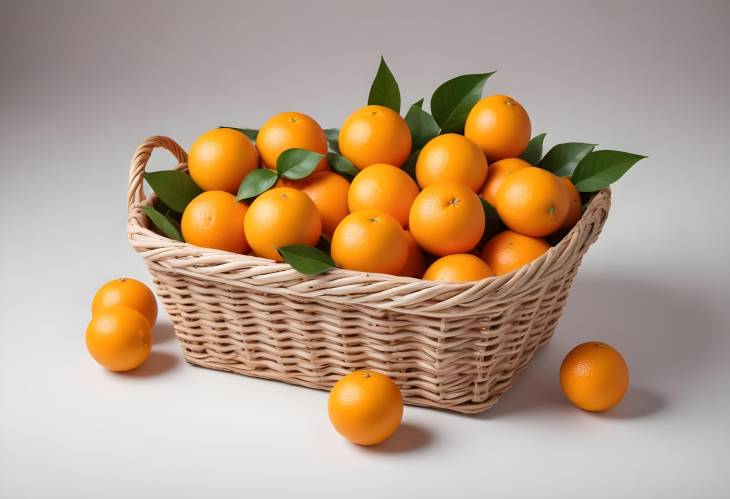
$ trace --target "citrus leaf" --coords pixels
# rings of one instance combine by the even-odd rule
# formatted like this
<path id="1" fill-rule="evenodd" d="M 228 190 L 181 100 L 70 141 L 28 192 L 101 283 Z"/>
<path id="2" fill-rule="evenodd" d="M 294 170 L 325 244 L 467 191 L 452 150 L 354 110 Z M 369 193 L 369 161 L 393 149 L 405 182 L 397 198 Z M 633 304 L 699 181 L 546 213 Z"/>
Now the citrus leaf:
<path id="1" fill-rule="evenodd" d="M 480 201 L 481 201 L 485 216 L 486 220 L 500 220 L 497 210 L 488 202 L 483 198 L 479 196 Z"/>
<path id="2" fill-rule="evenodd" d="M 293 148 L 284 151 L 277 157 L 277 171 L 279 175 L 292 180 L 299 180 L 308 176 L 313 172 L 324 155 L 322 154 L 299 148 Z"/>
<path id="3" fill-rule="evenodd" d="M 151 206 L 145 206 L 141 209 L 148 217 L 154 225 L 162 234 L 171 239 L 179 241 L 184 241 L 178 224 L 161 213 Z"/>
<path id="4" fill-rule="evenodd" d="M 328 161 L 333 170 L 350 180 L 356 176 L 360 172 L 349 159 L 335 152 L 329 152 L 327 156 Z"/>
<path id="5" fill-rule="evenodd" d="M 255 129 L 245 128 L 240 128 L 224 126 L 220 126 L 219 128 L 227 128 L 238 131 L 242 133 L 247 136 L 250 140 L 255 142 L 256 141 L 259 130 Z"/>
<path id="6" fill-rule="evenodd" d="M 415 167 L 416 167 L 417 160 L 421 150 L 419 149 L 414 151 L 413 151 L 401 167 L 403 171 L 405 171 L 413 180 L 417 182 Z"/>
<path id="7" fill-rule="evenodd" d="M 176 170 L 167 170 L 169 171 L 149 172 L 144 173 L 144 178 L 160 199 L 169 207 L 175 211 L 182 213 L 191 200 L 203 192 L 194 182 L 187 172 Z"/>
<path id="8" fill-rule="evenodd" d="M 423 98 L 420 101 L 412 105 L 406 115 L 405 120 L 408 125 L 413 141 L 413 150 L 420 149 L 430 140 L 439 134 L 439 126 L 430 114 L 422 110 L 419 104 L 423 104 Z"/>
<path id="9" fill-rule="evenodd" d="M 594 149 L 597 144 L 577 143 L 565 143 L 558 144 L 551 148 L 538 164 L 539 167 L 552 172 L 559 176 L 570 176 L 582 159 Z"/>
<path id="10" fill-rule="evenodd" d="M 521 154 L 520 158 L 534 166 L 534 165 L 538 165 L 542 158 L 543 144 L 546 133 L 542 133 L 532 138 L 528 144 L 527 149 Z"/>
<path id="11" fill-rule="evenodd" d="M 382 55 L 379 66 L 374 80 L 371 86 L 368 101 L 368 105 L 378 105 L 387 107 L 393 110 L 397 113 L 400 113 L 401 98 L 397 81 L 388 67 Z"/>
<path id="12" fill-rule="evenodd" d="M 278 176 L 276 172 L 267 168 L 259 168 L 248 173 L 241 183 L 237 193 L 237 198 L 239 201 L 255 197 L 271 188 L 278 181 Z"/>
<path id="13" fill-rule="evenodd" d="M 334 262 L 330 256 L 322 251 L 312 246 L 300 245 L 291 245 L 278 248 L 278 251 L 282 258 L 296 270 L 301 273 L 307 275 L 312 275 L 320 273 L 335 267 Z"/>
<path id="14" fill-rule="evenodd" d="M 585 156 L 580 162 L 573 173 L 571 179 L 579 192 L 592 192 L 604 189 L 619 179 L 637 162 L 647 156 L 640 155 L 619 151 L 609 150 L 593 151 Z"/>
<path id="15" fill-rule="evenodd" d="M 469 74 L 456 77 L 444 83 L 436 89 L 431 98 L 430 108 L 434 118 L 441 128 L 442 133 L 462 131 L 468 114 L 472 108 L 480 98 L 486 81 L 494 72 L 479 74 Z"/>
<path id="16" fill-rule="evenodd" d="M 324 131 L 327 139 L 329 150 L 339 154 L 339 145 L 338 141 L 339 133 L 339 129 L 335 128 L 325 129 Z"/>
<path id="17" fill-rule="evenodd" d="M 414 103 L 411 107 L 411 108 L 415 107 L 419 109 L 422 109 L 423 107 L 424 100 L 423 98 L 418 101 Z"/>

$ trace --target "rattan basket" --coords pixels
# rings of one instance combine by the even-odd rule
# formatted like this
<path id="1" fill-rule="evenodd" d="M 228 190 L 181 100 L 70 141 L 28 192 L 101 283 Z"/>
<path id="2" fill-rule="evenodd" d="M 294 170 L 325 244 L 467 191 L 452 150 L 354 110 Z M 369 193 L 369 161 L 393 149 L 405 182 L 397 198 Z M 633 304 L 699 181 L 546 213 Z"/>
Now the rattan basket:
<path id="1" fill-rule="evenodd" d="M 592 198 L 579 222 L 564 239 L 542 257 L 513 273 L 472 283 L 448 283 L 335 269 L 313 277 L 303 276 L 288 265 L 261 258 L 196 247 L 161 236 L 152 231 L 141 207 L 154 201 L 145 197 L 142 175 L 153 149 L 160 147 L 170 151 L 178 161 L 177 169 L 186 169 L 187 154 L 175 141 L 158 135 L 143 141 L 132 158 L 128 194 L 128 237 L 133 247 L 144 259 L 171 320 L 186 360 L 194 365 L 327 390 L 341 377 L 352 370 L 367 368 L 383 372 L 398 383 L 406 403 L 468 413 L 478 413 L 492 407 L 530 361 L 537 348 L 545 344 L 553 334 L 584 253 L 598 237 L 610 207 L 610 190 L 602 191 Z"/>

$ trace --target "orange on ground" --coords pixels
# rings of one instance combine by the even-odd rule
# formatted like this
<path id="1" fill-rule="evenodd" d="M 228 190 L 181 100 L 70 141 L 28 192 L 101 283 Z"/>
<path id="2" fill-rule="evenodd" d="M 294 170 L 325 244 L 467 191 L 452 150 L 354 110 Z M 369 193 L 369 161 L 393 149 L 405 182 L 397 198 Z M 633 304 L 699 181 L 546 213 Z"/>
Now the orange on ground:
<path id="1" fill-rule="evenodd" d="M 485 182 L 479 194 L 490 204 L 495 208 L 497 200 L 497 192 L 506 178 L 511 174 L 518 170 L 533 166 L 523 160 L 518 158 L 506 158 L 490 164 Z"/>
<path id="2" fill-rule="evenodd" d="M 192 145 L 188 157 L 188 167 L 191 178 L 203 191 L 212 191 L 217 190 L 236 193 L 244 177 L 259 166 L 259 160 L 257 152 L 253 144 L 243 133 L 227 128 L 211 129 L 198 137 Z"/>
<path id="3" fill-rule="evenodd" d="M 571 182 L 569 177 L 562 177 L 560 179 L 564 186 L 568 195 L 569 205 L 568 213 L 565 220 L 558 231 L 562 233 L 567 233 L 576 224 L 580 217 L 582 212 L 582 203 L 580 195 L 573 183 Z"/>
<path id="4" fill-rule="evenodd" d="M 490 163 L 501 159 L 519 157 L 525 150 L 529 142 L 531 133 L 531 125 L 529 116 L 520 103 L 508 96 L 499 94 L 486 97 L 477 102 L 468 115 L 465 125 L 464 135 L 474 141 L 481 147 Z"/>
<path id="5" fill-rule="evenodd" d="M 289 187 L 278 187 L 265 192 L 257 197 L 249 207 L 244 220 L 244 228 L 251 247 L 256 255 L 278 261 L 284 261 L 276 249 L 284 246 L 297 244 L 314 246 L 318 242 L 321 232 L 321 217 L 314 202 L 303 192 Z"/>
<path id="6" fill-rule="evenodd" d="M 158 312 L 158 308 L 156 299 L 153 293 L 146 285 L 139 281 L 131 278 L 119 278 L 108 282 L 101 287 L 94 296 L 92 303 L 92 315 L 97 313 L 106 308 L 116 305 L 123 305 L 134 309 L 141 313 L 147 320 L 152 328 L 155 324 Z"/>
<path id="7" fill-rule="evenodd" d="M 510 230 L 506 230 L 496 235 L 486 244 L 481 253 L 481 257 L 494 272 L 497 276 L 508 273 L 518 269 L 536 259 L 549 250 L 551 245 L 541 239 L 523 235 Z"/>
<path id="8" fill-rule="evenodd" d="M 576 406 L 587 411 L 603 411 L 609 409 L 619 403 L 627 390 L 629 382 L 629 372 L 627 364 L 619 352 L 609 345 L 598 341 L 592 341 L 577 346 L 569 352 L 563 361 L 560 368 L 560 384 L 567 398 Z"/>
<path id="9" fill-rule="evenodd" d="M 378 163 L 385 163 L 401 167 L 410 154 L 412 143 L 410 131 L 406 122 L 398 113 L 386 107 L 374 105 L 368 105 L 350 114 L 341 127 L 339 134 L 339 151 L 359 169 Z"/>
<path id="10" fill-rule="evenodd" d="M 97 362 L 106 368 L 113 371 L 126 371 L 136 368 L 145 361 L 151 351 L 151 326 L 146 317 L 136 310 L 126 306 L 116 305 L 101 310 L 93 316 L 86 330 L 86 343 L 88 351 Z"/>
<path id="11" fill-rule="evenodd" d="M 247 211 L 247 206 L 243 203 L 238 201 L 235 196 L 227 192 L 219 191 L 207 191 L 195 197 L 184 210 L 181 221 L 182 234 L 185 241 L 196 246 L 217 249 L 237 253 L 246 253 L 250 249 L 244 230 L 243 222 Z"/>
<path id="12" fill-rule="evenodd" d="M 548 171 L 537 167 L 529 167 L 518 170 L 507 177 L 503 182 L 497 194 L 496 208 L 501 219 L 510 229 L 525 235 L 540 237 L 548 235 L 559 229 L 566 219 L 569 208 L 569 202 L 568 193 L 559 177 Z"/>
<path id="13" fill-rule="evenodd" d="M 350 212 L 354 212 L 366 209 L 376 209 L 391 214 L 402 226 L 407 227 L 410 208 L 419 191 L 418 185 L 408 174 L 399 168 L 388 164 L 374 164 L 362 169 L 352 182 L 348 194 L 348 204 Z"/>
<path id="14" fill-rule="evenodd" d="M 299 181 L 284 181 L 283 185 L 295 188 L 306 194 L 315 204 L 320 214 L 322 223 L 322 233 L 331 236 L 342 219 L 349 214 L 348 205 L 348 191 L 351 185 L 344 177 L 329 171 L 315 173 Z"/>
<path id="15" fill-rule="evenodd" d="M 342 268 L 366 272 L 382 273 L 398 275 L 405 265 L 408 255 L 408 242 L 405 232 L 395 218 L 389 214 L 378 210 L 360 210 L 345 217 L 335 230 L 331 243 L 331 255 L 336 264 Z"/>
<path id="16" fill-rule="evenodd" d="M 456 282 L 475 281 L 496 275 L 483 260 L 472 254 L 452 254 L 440 258 L 430 265 L 422 278 L 428 280 L 449 281 Z"/>
<path id="17" fill-rule="evenodd" d="M 469 187 L 457 182 L 434 183 L 424 189 L 414 201 L 409 214 L 409 228 L 414 238 L 423 249 L 437 256 L 460 253 L 467 253 L 475 247 L 481 238 L 485 228 L 485 216 L 480 199 Z"/>
<path id="18" fill-rule="evenodd" d="M 420 278 L 422 277 L 425 271 L 425 258 L 423 252 L 416 242 L 412 235 L 409 231 L 405 231 L 408 251 L 405 265 L 400 272 L 401 276 Z"/>
<path id="19" fill-rule="evenodd" d="M 269 118 L 259 130 L 256 140 L 256 148 L 261 158 L 263 165 L 271 169 L 276 169 L 276 163 L 279 155 L 287 149 L 299 148 L 323 154 L 327 153 L 328 148 L 326 136 L 320 125 L 312 118 L 305 114 L 294 112 L 283 112 Z M 327 158 L 322 158 L 314 171 L 328 170 Z"/>
<path id="20" fill-rule="evenodd" d="M 338 381 L 331 390 L 328 401 L 328 411 L 331 422 L 337 431 L 348 440 L 358 445 L 375 445 L 389 438 L 397 429 L 401 422 L 403 411 L 403 400 L 399 389 L 389 377 L 375 371 L 364 370 L 351 372 Z"/>
<path id="21" fill-rule="evenodd" d="M 455 181 L 463 183 L 477 193 L 487 177 L 488 168 L 487 159 L 478 145 L 467 137 L 453 133 L 449 133 L 433 138 L 423 147 L 416 162 L 416 175 L 419 187 L 424 188 L 434 183 L 448 181 Z"/>

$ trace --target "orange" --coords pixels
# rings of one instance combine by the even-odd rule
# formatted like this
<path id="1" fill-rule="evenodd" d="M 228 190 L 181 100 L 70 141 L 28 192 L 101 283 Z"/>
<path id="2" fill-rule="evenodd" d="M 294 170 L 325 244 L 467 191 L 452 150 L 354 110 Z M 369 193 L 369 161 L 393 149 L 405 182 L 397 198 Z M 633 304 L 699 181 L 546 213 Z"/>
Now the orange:
<path id="1" fill-rule="evenodd" d="M 573 183 L 571 182 L 569 177 L 561 177 L 561 181 L 565 188 L 568 196 L 569 204 L 568 213 L 562 225 L 558 230 L 561 233 L 567 233 L 576 224 L 580 217 L 582 212 L 582 203 L 580 195 Z"/>
<path id="2" fill-rule="evenodd" d="M 244 220 L 244 229 L 251 247 L 256 255 L 278 261 L 284 261 L 276 249 L 284 246 L 297 244 L 313 246 L 318 242 L 322 227 L 320 215 L 315 204 L 307 195 L 300 191 L 289 187 L 278 187 L 265 192 L 257 197 L 249 207 Z"/>
<path id="3" fill-rule="evenodd" d="M 576 406 L 587 411 L 603 411 L 611 408 L 621 401 L 627 390 L 629 383 L 629 372 L 627 364 L 621 354 L 608 344 L 596 341 L 592 341 L 577 346 L 569 352 L 562 362 L 560 369 L 560 384 L 567 398 Z"/>
<path id="4" fill-rule="evenodd" d="M 568 194 L 560 178 L 548 171 L 537 167 L 529 167 L 518 170 L 507 177 L 503 182 L 497 194 L 496 209 L 502 221 L 511 229 L 522 234 L 537 237 L 549 235 L 559 229 L 566 219 L 569 208 L 569 201 Z"/>
<path id="5" fill-rule="evenodd" d="M 496 235 L 486 244 L 481 253 L 481 257 L 497 275 L 506 274 L 523 266 L 538 258 L 550 249 L 550 245 L 542 239 L 527 236 L 508 230 L 506 230 Z"/>
<path id="6" fill-rule="evenodd" d="M 335 230 L 331 243 L 331 255 L 336 264 L 342 268 L 358 271 L 398 275 L 404 267 L 408 254 L 408 242 L 405 232 L 395 218 L 387 213 L 377 210 L 360 210 L 345 217 Z"/>
<path id="7" fill-rule="evenodd" d="M 452 254 L 440 258 L 431 264 L 424 274 L 423 279 L 431 280 L 461 282 L 470 281 L 475 281 L 496 275 L 483 260 L 472 254 Z"/>
<path id="8" fill-rule="evenodd" d="M 244 230 L 243 222 L 247 211 L 247 206 L 243 203 L 238 201 L 235 196 L 227 192 L 219 191 L 207 191 L 195 197 L 184 210 L 181 221 L 182 234 L 185 241 L 196 246 L 217 249 L 237 253 L 246 253 L 250 249 Z"/>
<path id="9" fill-rule="evenodd" d="M 499 94 L 486 97 L 477 102 L 468 114 L 465 126 L 464 135 L 474 141 L 481 147 L 490 163 L 505 158 L 515 158 L 520 156 L 526 149 L 530 139 L 531 131 L 530 117 L 520 103 L 508 96 Z"/>
<path id="10" fill-rule="evenodd" d="M 416 164 L 416 176 L 420 187 L 424 188 L 436 182 L 457 181 L 466 185 L 477 193 L 485 180 L 488 170 L 487 160 L 479 146 L 470 139 L 458 134 L 448 133 L 434 138 L 427 143 L 420 152 Z"/>
<path id="11" fill-rule="evenodd" d="M 323 154 L 327 153 L 328 148 L 326 136 L 320 125 L 312 118 L 305 114 L 294 112 L 282 112 L 268 119 L 260 129 L 256 139 L 256 147 L 261 158 L 263 165 L 271 169 L 276 169 L 277 160 L 280 154 L 286 150 L 293 148 L 299 148 Z M 328 170 L 327 158 L 322 158 L 314 171 Z"/>
<path id="12" fill-rule="evenodd" d="M 399 275 L 409 277 L 421 278 L 425 271 L 425 258 L 423 252 L 416 242 L 412 235 L 409 231 L 405 231 L 407 242 L 407 255 L 406 262 Z"/>
<path id="13" fill-rule="evenodd" d="M 312 200 L 320 213 L 322 224 L 322 233 L 331 236 L 342 219 L 349 214 L 348 205 L 348 191 L 351 185 L 344 177 L 329 171 L 321 171 L 313 174 L 301 180 L 294 182 L 289 181 L 284 184 L 302 191 Z"/>
<path id="14" fill-rule="evenodd" d="M 94 296 L 92 303 L 92 315 L 97 313 L 106 308 L 116 305 L 123 305 L 134 309 L 141 313 L 147 320 L 150 326 L 154 326 L 158 312 L 158 307 L 154 294 L 146 285 L 139 281 L 131 278 L 120 278 L 108 282 L 101 287 Z"/>
<path id="15" fill-rule="evenodd" d="M 331 390 L 328 401 L 328 411 L 331 422 L 337 431 L 348 440 L 359 445 L 375 445 L 389 438 L 399 427 L 403 412 L 403 401 L 400 391 L 394 382 L 383 374 L 368 370 L 353 371 L 338 381 Z"/>
<path id="16" fill-rule="evenodd" d="M 479 194 L 490 204 L 494 207 L 496 206 L 497 192 L 506 178 L 511 174 L 518 170 L 532 166 L 524 160 L 517 158 L 506 158 L 492 163 L 489 167 L 486 180 Z"/>
<path id="17" fill-rule="evenodd" d="M 151 326 L 145 316 L 132 308 L 120 305 L 115 305 L 101 310 L 93 316 L 86 330 L 86 343 L 88 351 L 99 364 L 112 371 L 128 371 L 137 367 L 145 361 L 151 351 Z"/>
<path id="18" fill-rule="evenodd" d="M 430 185 L 419 194 L 413 203 L 409 216 L 409 228 L 417 243 L 425 250 L 435 255 L 442 256 L 450 254 L 470 252 L 480 240 L 485 228 L 485 216 L 479 197 L 469 187 L 457 182 L 444 182 Z"/>
<path id="19" fill-rule="evenodd" d="M 188 167 L 191 178 L 202 189 L 206 191 L 220 190 L 232 193 L 236 193 L 242 181 L 247 174 L 258 167 L 259 158 L 255 148 L 249 139 L 242 133 L 232 129 L 225 128 L 211 129 L 198 137 L 192 145 L 188 157 Z"/>
<path id="20" fill-rule="evenodd" d="M 351 161 L 359 169 L 378 163 L 386 163 L 400 168 L 410 154 L 412 143 L 410 131 L 406 122 L 398 113 L 386 107 L 374 105 L 369 105 L 357 110 L 348 116 L 341 128 L 339 134 L 339 144 L 340 152 Z"/>
<path id="21" fill-rule="evenodd" d="M 348 193 L 348 204 L 350 212 L 354 212 L 366 209 L 376 209 L 391 214 L 403 227 L 407 226 L 409 213 L 412 204 L 419 192 L 418 185 L 408 174 L 399 168 L 386 164 L 374 164 L 363 169 L 353 180 Z"/>

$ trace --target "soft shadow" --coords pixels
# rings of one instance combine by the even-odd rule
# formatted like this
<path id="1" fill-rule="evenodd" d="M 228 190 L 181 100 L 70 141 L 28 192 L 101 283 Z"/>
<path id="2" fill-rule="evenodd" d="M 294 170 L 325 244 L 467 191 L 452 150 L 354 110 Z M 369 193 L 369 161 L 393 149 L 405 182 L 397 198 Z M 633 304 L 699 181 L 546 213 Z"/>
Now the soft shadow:
<path id="1" fill-rule="evenodd" d="M 433 441 L 433 434 L 428 430 L 422 426 L 411 423 L 402 423 L 396 432 L 389 439 L 382 443 L 374 446 L 363 446 L 362 448 L 367 451 L 388 454 L 396 454 L 409 452 L 424 448 L 430 445 Z"/>
<path id="2" fill-rule="evenodd" d="M 152 330 L 152 334 L 153 344 L 159 344 L 167 342 L 175 338 L 174 330 L 172 323 L 168 322 L 162 322 L 158 321 Z"/>
<path id="3" fill-rule="evenodd" d="M 608 419 L 627 419 L 645 417 L 659 412 L 666 404 L 664 398 L 649 390 L 639 387 L 634 388 L 630 387 L 624 398 L 617 406 L 608 411 L 596 414 L 601 417 Z"/>
<path id="4" fill-rule="evenodd" d="M 142 378 L 152 377 L 161 375 L 175 368 L 179 361 L 177 356 L 167 352 L 159 352 L 153 351 L 142 365 L 134 370 L 119 374 L 131 377 Z"/>

